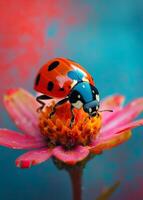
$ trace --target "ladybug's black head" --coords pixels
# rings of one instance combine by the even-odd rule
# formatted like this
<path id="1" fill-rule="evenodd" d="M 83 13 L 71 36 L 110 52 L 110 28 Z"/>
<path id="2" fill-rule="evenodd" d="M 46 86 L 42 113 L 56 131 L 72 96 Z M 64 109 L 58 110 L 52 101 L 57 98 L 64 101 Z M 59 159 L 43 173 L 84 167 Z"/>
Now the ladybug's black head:
<path id="1" fill-rule="evenodd" d="M 86 112 L 92 117 L 96 116 L 99 109 L 99 101 L 95 100 L 92 101 L 88 103 L 84 104 L 83 108 L 85 112 Z"/>
<path id="2" fill-rule="evenodd" d="M 84 110 L 84 111 L 88 113 L 91 117 L 96 116 L 97 112 L 99 109 L 99 95 L 98 91 L 96 87 L 91 85 L 87 82 L 80 82 L 72 89 L 70 94 L 69 96 L 69 100 L 73 107 L 80 109 L 82 106 Z"/>

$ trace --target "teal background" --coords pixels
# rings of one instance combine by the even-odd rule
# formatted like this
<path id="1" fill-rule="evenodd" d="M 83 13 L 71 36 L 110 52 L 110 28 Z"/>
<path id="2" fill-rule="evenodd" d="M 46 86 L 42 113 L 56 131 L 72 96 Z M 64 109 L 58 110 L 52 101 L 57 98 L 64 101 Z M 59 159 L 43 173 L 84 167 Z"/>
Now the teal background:
<path id="1" fill-rule="evenodd" d="M 118 1 L 114 0 L 88 1 L 82 0 L 77 2 L 73 0 L 71 4 L 75 5 L 75 13 L 84 5 L 88 9 L 81 14 L 86 16 L 82 22 L 67 28 L 67 34 L 51 56 L 42 49 L 43 57 L 39 57 L 39 62 L 32 65 L 37 69 L 45 62 L 52 57 L 63 56 L 75 60 L 85 67 L 93 76 L 102 98 L 110 94 L 120 93 L 126 96 L 128 102 L 135 98 L 143 96 L 143 6 L 142 0 L 122 0 Z M 120 181 L 120 185 L 117 190 L 113 193 L 111 199 L 120 200 L 139 200 L 143 199 L 143 175 L 142 171 L 143 167 L 143 128 L 136 128 L 133 132 L 133 137 L 126 143 L 114 149 L 105 152 L 101 155 L 96 157 L 88 163 L 84 171 L 83 180 L 83 200 L 94 200 L 101 192 L 104 188 L 109 187 L 117 181 Z M 16 151 L 0 147 L 0 200 L 40 200 L 55 200 L 72 199 L 72 194 L 70 180 L 66 171 L 59 171 L 54 165 L 51 160 L 28 170 L 20 170 L 15 167 L 14 160 L 24 151 Z M 45 30 L 45 40 L 51 37 L 55 37 L 60 27 L 59 22 L 55 20 L 49 28 L 43 27 Z M 2 106 L 1 108 L 2 111 L 1 116 L 2 120 L 1 127 L 5 127 L 16 130 Z M 35 75 L 34 69 L 28 77 L 20 84 L 25 88 L 29 90 L 33 93 L 32 86 Z M 12 72 L 11 76 L 15 77 L 14 65 L 11 65 Z M 12 88 L 17 86 L 16 81 L 11 83 Z M 9 51 L 8 46 L 6 51 Z"/>

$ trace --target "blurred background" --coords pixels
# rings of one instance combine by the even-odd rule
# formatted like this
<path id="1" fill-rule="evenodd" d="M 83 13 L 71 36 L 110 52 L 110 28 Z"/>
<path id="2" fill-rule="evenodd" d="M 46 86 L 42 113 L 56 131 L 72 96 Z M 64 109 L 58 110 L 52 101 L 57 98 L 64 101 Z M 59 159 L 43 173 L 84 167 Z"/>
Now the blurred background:
<path id="1" fill-rule="evenodd" d="M 31 0 L 27 1 L 23 0 L 0 0 L 0 77 L 0 126 L 16 130 L 3 107 L 2 100 L 5 91 L 10 87 L 22 87 L 33 93 L 33 81 L 38 69 L 49 59 L 60 56 L 69 58 L 75 60 L 85 67 L 93 76 L 102 98 L 113 93 L 120 93 L 126 96 L 126 103 L 135 98 L 143 96 L 143 2 L 140 0 L 122 0 L 118 1 L 114 0 L 87 0 L 58 0 Z M 120 181 L 120 185 L 110 199 L 129 200 L 143 199 L 143 175 L 142 171 L 143 167 L 143 128 L 137 128 L 133 133 L 133 137 L 126 143 L 116 148 L 106 152 L 90 161 L 84 171 L 83 182 L 83 200 L 94 200 L 104 189 L 113 185 L 116 181 Z M 66 171 L 58 171 L 51 160 L 29 170 L 21 170 L 16 168 L 14 164 L 15 157 L 23 153 L 1 147 L 0 152 L 0 200 L 40 200 L 55 200 L 72 199 L 72 194 L 70 180 Z"/>

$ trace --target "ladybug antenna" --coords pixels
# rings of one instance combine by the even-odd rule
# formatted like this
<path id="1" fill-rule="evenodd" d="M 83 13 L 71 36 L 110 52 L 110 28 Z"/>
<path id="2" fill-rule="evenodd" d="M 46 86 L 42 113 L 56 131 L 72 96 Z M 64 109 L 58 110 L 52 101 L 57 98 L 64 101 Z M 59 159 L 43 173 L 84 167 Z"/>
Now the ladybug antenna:
<path id="1" fill-rule="evenodd" d="M 109 110 L 111 109 L 107 110 L 109 109 L 105 110 L 101 110 L 97 112 L 113 112 L 113 110 Z"/>

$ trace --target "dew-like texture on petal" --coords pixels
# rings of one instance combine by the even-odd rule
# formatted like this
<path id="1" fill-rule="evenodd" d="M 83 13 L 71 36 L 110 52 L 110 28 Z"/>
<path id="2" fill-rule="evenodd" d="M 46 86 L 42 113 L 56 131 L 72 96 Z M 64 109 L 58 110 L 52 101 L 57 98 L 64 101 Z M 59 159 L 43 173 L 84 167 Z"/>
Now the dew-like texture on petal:
<path id="1" fill-rule="evenodd" d="M 59 146 L 60 147 L 56 147 L 53 151 L 53 155 L 58 159 L 64 162 L 65 163 L 70 164 L 68 165 L 73 165 L 80 161 L 84 160 L 88 155 L 89 153 L 89 151 L 87 147 L 79 146 L 78 146 L 75 148 L 71 150 L 66 150 L 63 148 Z"/>
<path id="2" fill-rule="evenodd" d="M 51 149 L 46 148 L 42 149 L 30 151 L 22 155 L 18 158 L 16 160 L 16 166 L 22 168 L 30 168 L 31 166 L 39 164 L 49 159 L 52 155 L 52 149 Z"/>
<path id="3" fill-rule="evenodd" d="M 101 139 L 95 142 L 95 144 L 92 144 L 94 145 L 90 147 L 90 152 L 97 154 L 98 154 L 105 150 L 110 149 L 119 145 L 125 142 L 130 138 L 132 134 L 131 135 L 131 131 L 127 131 L 123 132 L 119 133 L 121 134 L 117 134 L 111 137 L 105 139 L 101 138 Z"/>
<path id="4" fill-rule="evenodd" d="M 115 128 L 119 126 L 121 126 L 130 122 L 136 118 L 142 111 L 143 113 L 143 98 L 139 98 L 141 99 L 137 99 L 133 101 L 123 108 L 121 109 L 123 110 L 119 110 L 114 113 L 113 114 L 104 125 L 102 129 L 102 133 L 104 130 L 104 132 L 108 130 L 112 130 L 111 131 Z"/>
<path id="5" fill-rule="evenodd" d="M 37 148 L 46 146 L 46 142 L 45 144 L 44 141 L 42 141 L 31 136 L 21 134 L 17 132 L 5 129 L 0 129 L 0 145 L 3 146 L 14 149 L 24 149 Z"/>
<path id="6" fill-rule="evenodd" d="M 124 102 L 125 98 L 124 96 L 120 95 L 112 95 L 114 96 L 110 96 L 106 98 L 102 101 L 100 106 L 100 110 L 109 109 L 113 110 L 113 112 L 103 112 L 102 115 L 102 123 L 103 125 L 109 122 L 116 113 L 117 112 L 122 109 L 122 106 Z"/>
<path id="7" fill-rule="evenodd" d="M 38 105 L 35 99 L 31 94 L 24 90 L 19 88 L 20 89 L 12 89 L 8 90 L 4 98 L 4 104 L 10 116 L 14 121 L 18 128 L 24 132 L 25 134 L 30 135 L 37 137 L 41 136 L 40 135 L 40 133 L 38 125 L 38 115 L 36 111 Z"/>

